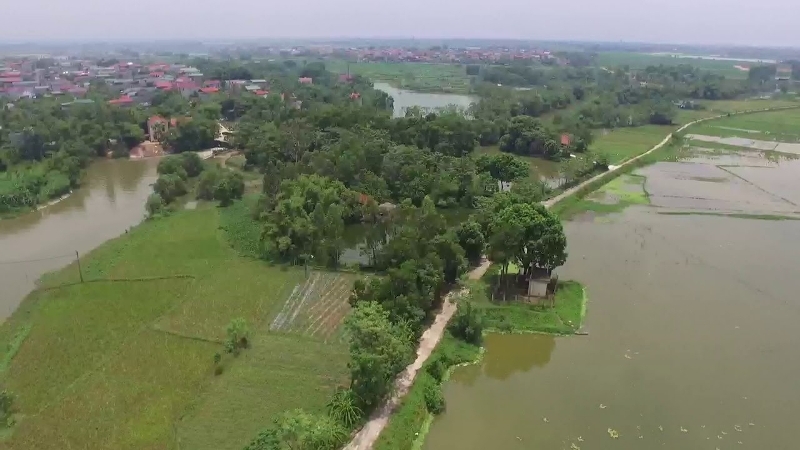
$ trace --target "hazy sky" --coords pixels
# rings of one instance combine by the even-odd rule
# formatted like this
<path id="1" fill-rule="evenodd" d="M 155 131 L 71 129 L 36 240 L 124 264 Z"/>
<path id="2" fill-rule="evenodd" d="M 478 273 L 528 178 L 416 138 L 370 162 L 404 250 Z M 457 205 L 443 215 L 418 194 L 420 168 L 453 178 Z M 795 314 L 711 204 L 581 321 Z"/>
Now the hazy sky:
<path id="1" fill-rule="evenodd" d="M 45 40 L 150 40 L 184 38 L 197 39 L 278 37 L 397 37 L 440 38 L 453 37 L 629 41 L 800 46 L 800 0 L 764 0 L 752 1 L 718 0 L 396 0 L 196 0 L 192 1 L 142 0 L 0 0 L 0 41 Z"/>

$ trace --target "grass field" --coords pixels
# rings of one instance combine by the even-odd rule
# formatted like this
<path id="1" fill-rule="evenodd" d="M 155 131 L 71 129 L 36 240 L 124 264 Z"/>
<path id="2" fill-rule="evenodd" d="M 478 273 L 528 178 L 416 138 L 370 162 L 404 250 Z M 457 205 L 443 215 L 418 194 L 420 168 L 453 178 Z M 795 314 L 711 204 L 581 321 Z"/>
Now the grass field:
<path id="1" fill-rule="evenodd" d="M 442 92 L 464 94 L 470 92 L 470 79 L 466 74 L 466 70 L 464 66 L 452 64 L 417 63 L 359 62 L 349 64 L 350 73 L 364 76 L 374 81 L 382 81 L 390 83 L 396 87 L 423 92 Z M 329 60 L 324 62 L 328 70 L 343 74 L 348 72 L 348 62 L 341 60 Z"/>
<path id="2" fill-rule="evenodd" d="M 598 54 L 597 63 L 602 66 L 609 67 L 628 66 L 632 69 L 643 69 L 648 66 L 689 64 L 698 68 L 731 78 L 736 79 L 742 79 L 747 78 L 748 72 L 736 68 L 735 65 L 750 66 L 755 64 L 738 61 L 724 61 L 698 58 L 684 57 L 678 57 L 667 55 L 655 55 L 646 53 L 624 52 L 602 52 Z"/>
<path id="3" fill-rule="evenodd" d="M 692 127 L 691 133 L 705 135 L 727 137 L 739 137 L 760 140 L 788 142 L 800 142 L 800 109 L 789 109 L 791 110 L 776 111 L 754 114 L 727 117 Z"/>
<path id="4" fill-rule="evenodd" d="M 197 210 L 177 212 L 165 218 L 146 222 L 127 234 L 105 244 L 81 260 L 84 278 L 93 282 L 78 283 L 76 267 L 71 266 L 46 278 L 44 288 L 32 293 L 10 319 L 0 326 L 0 382 L 16 395 L 19 422 L 1 446 L 10 449 L 240 449 L 280 411 L 298 407 L 318 410 L 324 406 L 335 386 L 347 379 L 347 348 L 336 340 L 325 344 L 324 334 L 272 332 L 269 326 L 296 288 L 307 283 L 302 270 L 271 267 L 260 261 L 239 256 L 220 226 L 220 208 L 202 204 Z M 248 320 L 253 345 L 239 357 L 225 356 L 222 361 L 223 374 L 214 376 L 213 355 L 221 350 L 227 324 L 238 316 Z M 327 310 L 306 308 L 308 318 L 321 316 Z M 329 334 L 336 326 L 338 319 L 319 328 Z M 319 305 L 345 300 L 320 297 Z"/>
<path id="5" fill-rule="evenodd" d="M 589 146 L 591 151 L 608 155 L 610 163 L 615 165 L 640 154 L 645 152 L 663 140 L 666 136 L 677 128 L 677 126 L 665 126 L 648 125 L 639 127 L 620 128 L 609 130 L 604 133 L 597 133 L 593 143 Z"/>

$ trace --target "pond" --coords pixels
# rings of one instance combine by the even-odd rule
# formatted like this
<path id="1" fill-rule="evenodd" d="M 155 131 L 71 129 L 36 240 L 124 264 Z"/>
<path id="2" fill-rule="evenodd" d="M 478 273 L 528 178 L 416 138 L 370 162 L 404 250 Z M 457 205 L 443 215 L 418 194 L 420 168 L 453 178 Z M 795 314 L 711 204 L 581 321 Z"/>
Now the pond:
<path id="1" fill-rule="evenodd" d="M 51 206 L 7 220 L 0 220 L 0 318 L 0 322 L 10 315 L 26 295 L 34 289 L 36 281 L 45 273 L 59 269 L 75 261 L 75 252 L 85 253 L 95 248 L 107 240 L 116 237 L 143 220 L 145 200 L 152 191 L 151 184 L 155 181 L 157 160 L 150 159 L 137 161 L 123 160 L 99 160 L 89 166 L 82 181 L 82 186 L 65 199 Z"/>
<path id="2" fill-rule="evenodd" d="M 744 155 L 704 156 L 677 163 L 661 163 L 636 171 L 644 180 L 652 205 L 629 207 L 620 213 L 601 217 L 587 215 L 565 225 L 569 246 L 569 261 L 559 271 L 562 278 L 579 280 L 587 286 L 589 297 L 587 335 L 559 338 L 535 335 L 487 336 L 483 362 L 456 370 L 445 389 L 447 412 L 435 420 L 425 444 L 426 449 L 701 449 L 748 449 L 795 448 L 794 419 L 800 406 L 797 376 L 800 371 L 800 335 L 795 330 L 800 317 L 800 277 L 796 277 L 800 242 L 800 221 L 788 219 L 800 212 L 800 161 L 767 161 L 755 151 Z"/>
<path id="3" fill-rule="evenodd" d="M 345 229 L 343 240 L 345 244 L 345 248 L 340 257 L 340 264 L 356 264 L 367 265 L 371 263 L 366 244 L 369 233 L 382 233 L 382 228 L 375 228 L 381 226 L 367 223 L 348 225 Z M 455 226 L 467 220 L 475 211 L 465 208 L 453 208 L 451 209 L 440 209 L 439 212 L 445 219 L 447 226 Z"/>
<path id="4" fill-rule="evenodd" d="M 412 107 L 419 107 L 424 110 L 430 110 L 447 107 L 453 105 L 466 109 L 474 102 L 478 101 L 476 97 L 456 94 L 426 93 L 407 90 L 396 88 L 385 82 L 375 82 L 374 87 L 392 96 L 394 103 L 394 117 L 403 117 L 407 108 Z"/>

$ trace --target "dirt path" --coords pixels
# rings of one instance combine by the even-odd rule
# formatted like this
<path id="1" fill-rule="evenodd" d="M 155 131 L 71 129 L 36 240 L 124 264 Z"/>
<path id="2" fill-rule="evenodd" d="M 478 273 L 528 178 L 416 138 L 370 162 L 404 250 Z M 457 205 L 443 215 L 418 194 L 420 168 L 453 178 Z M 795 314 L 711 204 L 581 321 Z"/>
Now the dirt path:
<path id="1" fill-rule="evenodd" d="M 418 372 L 442 338 L 448 322 L 456 310 L 456 304 L 450 300 L 455 296 L 459 296 L 469 292 L 465 289 L 456 292 L 452 292 L 445 297 L 441 311 L 436 316 L 433 323 L 421 336 L 415 361 L 402 372 L 396 381 L 394 394 L 379 410 L 375 412 L 366 424 L 345 448 L 345 450 L 367 450 L 372 448 L 379 435 L 388 423 L 389 419 L 401 402 L 402 398 L 407 394 Z M 479 266 L 469 273 L 469 279 L 475 280 L 481 278 L 492 262 L 484 259 Z"/>

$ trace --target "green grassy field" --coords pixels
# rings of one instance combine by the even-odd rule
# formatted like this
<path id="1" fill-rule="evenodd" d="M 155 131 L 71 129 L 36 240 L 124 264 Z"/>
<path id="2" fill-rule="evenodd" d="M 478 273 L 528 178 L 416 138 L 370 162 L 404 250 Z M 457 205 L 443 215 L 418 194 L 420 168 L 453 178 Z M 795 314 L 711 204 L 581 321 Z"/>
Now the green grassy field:
<path id="1" fill-rule="evenodd" d="M 737 61 L 724 61 L 696 58 L 682 57 L 678 57 L 666 55 L 655 55 L 646 53 L 624 52 L 602 52 L 598 54 L 597 61 L 599 65 L 607 67 L 615 67 L 627 65 L 632 69 L 643 69 L 648 66 L 689 64 L 698 68 L 731 78 L 736 79 L 742 79 L 747 78 L 748 72 L 736 68 L 735 65 L 750 66 L 755 63 Z"/>
<path id="2" fill-rule="evenodd" d="M 382 81 L 387 82 L 397 87 L 423 92 L 443 92 L 465 94 L 470 91 L 470 79 L 466 74 L 466 70 L 464 66 L 453 64 L 416 63 L 361 62 L 357 63 L 349 63 L 350 73 L 364 76 L 375 81 Z M 324 62 L 328 69 L 336 73 L 347 74 L 348 62 L 341 60 L 328 60 Z"/>
<path id="3" fill-rule="evenodd" d="M 615 165 L 645 152 L 663 140 L 666 136 L 677 128 L 677 126 L 666 126 L 646 125 L 646 126 L 627 128 L 620 128 L 609 130 L 604 133 L 598 132 L 594 140 L 590 146 L 590 151 L 608 155 L 610 163 Z"/>
<path id="4" fill-rule="evenodd" d="M 759 140 L 790 142 L 800 142 L 800 109 L 781 110 L 762 113 L 727 117 L 692 127 L 691 133 L 705 135 L 727 137 L 740 137 Z"/>
<path id="5" fill-rule="evenodd" d="M 270 424 L 275 413 L 294 407 L 321 410 L 336 385 L 347 380 L 347 348 L 337 339 L 328 340 L 307 326 L 326 312 L 346 309 L 346 290 L 339 289 L 326 297 L 321 285 L 310 285 L 302 270 L 273 267 L 254 259 L 242 257 L 227 243 L 231 240 L 221 228 L 220 208 L 202 204 L 197 210 L 183 211 L 145 223 L 81 258 L 85 280 L 97 280 L 79 284 L 75 265 L 46 277 L 43 288 L 30 295 L 0 330 L 0 382 L 16 395 L 18 425 L 0 447 L 11 449 L 240 449 L 260 430 Z M 253 346 L 238 357 L 223 356 L 223 374 L 214 375 L 214 353 L 221 352 L 227 324 L 238 316 L 246 319 L 251 330 Z M 270 331 L 271 325 L 297 290 L 291 305 L 290 322 L 302 325 Z M 331 319 L 319 328 L 333 335 L 339 323 Z M 351 281 L 350 275 L 331 274 L 340 287 Z"/>

